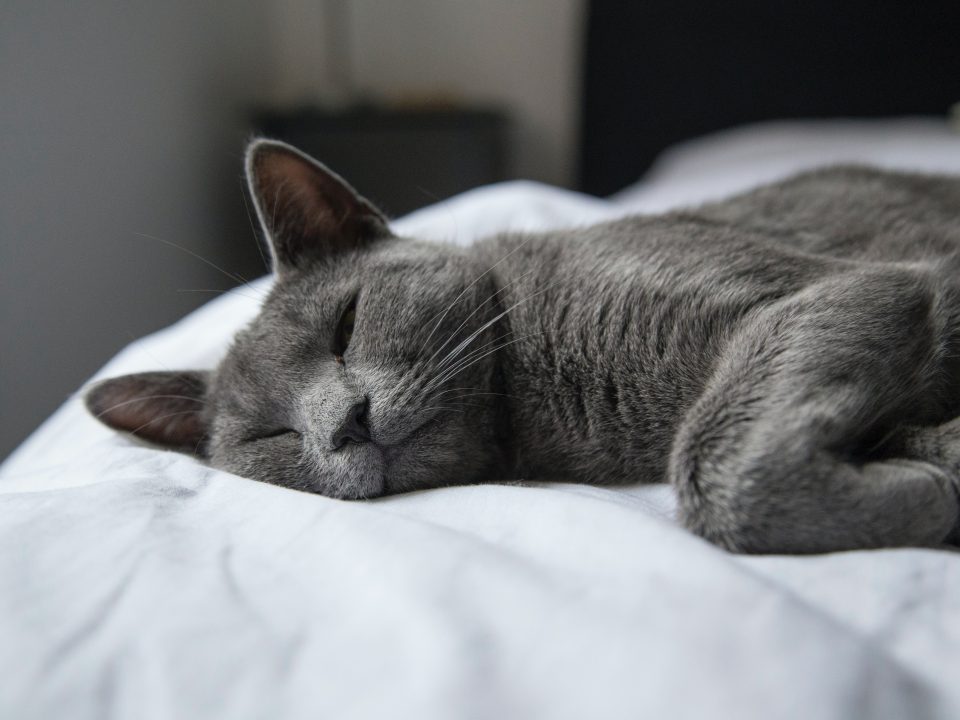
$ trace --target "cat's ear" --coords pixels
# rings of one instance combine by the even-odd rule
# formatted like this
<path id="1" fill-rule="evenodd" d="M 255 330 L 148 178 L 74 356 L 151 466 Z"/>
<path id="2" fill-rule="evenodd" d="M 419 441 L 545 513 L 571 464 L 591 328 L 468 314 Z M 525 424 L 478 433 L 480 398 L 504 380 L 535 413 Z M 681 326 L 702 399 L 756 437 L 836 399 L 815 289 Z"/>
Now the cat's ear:
<path id="1" fill-rule="evenodd" d="M 304 267 L 314 260 L 342 251 L 357 248 L 376 240 L 392 236 L 386 217 L 372 204 L 360 195 L 343 179 L 302 152 L 282 142 L 260 139 L 250 143 L 246 155 L 246 173 L 248 185 L 262 226 L 270 243 L 274 271 L 280 274 L 289 269 Z"/>
<path id="2" fill-rule="evenodd" d="M 149 442 L 198 455 L 204 456 L 208 429 L 205 410 L 209 372 L 189 371 L 173 372 L 147 372 L 108 379 L 95 384 L 85 395 L 85 405 L 94 416 L 111 428 L 132 434 Z"/>

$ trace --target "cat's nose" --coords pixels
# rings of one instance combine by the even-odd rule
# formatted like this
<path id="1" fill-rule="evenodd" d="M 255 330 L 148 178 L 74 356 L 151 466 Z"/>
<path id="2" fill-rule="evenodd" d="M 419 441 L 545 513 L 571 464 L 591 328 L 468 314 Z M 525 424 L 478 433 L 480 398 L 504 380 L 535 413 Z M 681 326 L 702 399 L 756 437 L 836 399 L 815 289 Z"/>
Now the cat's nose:
<path id="1" fill-rule="evenodd" d="M 362 443 L 371 441 L 366 415 L 368 407 L 368 399 L 365 397 L 353 405 L 348 411 L 344 420 L 340 426 L 333 434 L 331 438 L 332 445 L 334 450 L 340 449 L 349 441 L 357 443 Z"/>

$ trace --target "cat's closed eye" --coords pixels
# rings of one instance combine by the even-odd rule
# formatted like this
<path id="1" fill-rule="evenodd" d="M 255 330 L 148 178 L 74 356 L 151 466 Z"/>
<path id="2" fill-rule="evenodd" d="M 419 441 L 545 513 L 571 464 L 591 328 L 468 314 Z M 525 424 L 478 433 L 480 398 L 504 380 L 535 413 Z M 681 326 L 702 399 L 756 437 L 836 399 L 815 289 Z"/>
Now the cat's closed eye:
<path id="1" fill-rule="evenodd" d="M 338 362 L 343 362 L 343 357 L 348 347 L 353 335 L 354 327 L 356 316 L 356 297 L 354 297 L 347 306 L 342 314 L 335 332 L 332 351 Z"/>
<path id="2" fill-rule="evenodd" d="M 290 435 L 299 437 L 300 433 L 298 431 L 288 428 L 280 427 L 268 432 L 262 433 L 250 438 L 249 442 L 278 438 L 286 435 Z"/>

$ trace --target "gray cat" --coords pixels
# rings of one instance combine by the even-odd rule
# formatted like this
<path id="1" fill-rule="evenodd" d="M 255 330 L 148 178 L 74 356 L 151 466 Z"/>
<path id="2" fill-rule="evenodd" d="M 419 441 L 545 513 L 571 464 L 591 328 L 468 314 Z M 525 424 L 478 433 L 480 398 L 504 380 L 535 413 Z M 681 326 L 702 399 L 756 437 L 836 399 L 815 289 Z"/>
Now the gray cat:
<path id="1" fill-rule="evenodd" d="M 88 391 L 87 406 L 104 423 L 160 445 L 195 453 L 221 468 L 250 478 L 340 498 L 367 498 L 424 488 L 521 477 L 610 484 L 659 479 L 675 484 L 683 524 L 705 538 L 739 552 L 813 552 L 884 546 L 933 546 L 955 538 L 960 506 L 960 233 L 960 179 L 903 174 L 852 166 L 818 170 L 698 209 L 624 219 L 584 229 L 538 234 L 503 234 L 464 248 L 395 238 L 382 214 L 334 173 L 288 145 L 260 139 L 247 150 L 247 179 L 271 251 L 276 282 L 258 317 L 239 334 L 217 370 L 145 373 L 103 381 Z"/>

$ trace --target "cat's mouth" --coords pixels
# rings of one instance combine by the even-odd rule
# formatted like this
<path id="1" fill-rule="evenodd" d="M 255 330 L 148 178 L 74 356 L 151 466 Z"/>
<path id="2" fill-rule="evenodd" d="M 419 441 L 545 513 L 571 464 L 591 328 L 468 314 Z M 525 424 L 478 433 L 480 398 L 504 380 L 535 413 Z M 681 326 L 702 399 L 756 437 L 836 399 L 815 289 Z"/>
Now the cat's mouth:
<path id="1" fill-rule="evenodd" d="M 331 494 L 342 499 L 363 499 L 381 496 L 387 492 L 387 479 L 389 462 L 382 446 L 372 442 L 348 443 L 334 453 L 336 460 L 336 474 L 338 482 L 331 488 L 326 484 L 317 490 L 322 494 Z"/>
<path id="2" fill-rule="evenodd" d="M 327 456 L 335 465 L 336 473 L 343 481 L 334 486 L 325 482 L 318 492 L 344 499 L 368 499 L 419 488 L 434 469 L 428 459 L 440 439 L 438 433 L 439 413 L 422 413 L 413 423 L 408 415 L 404 424 L 398 423 L 385 432 L 383 426 L 371 428 L 371 440 L 363 443 L 348 442 Z"/>

